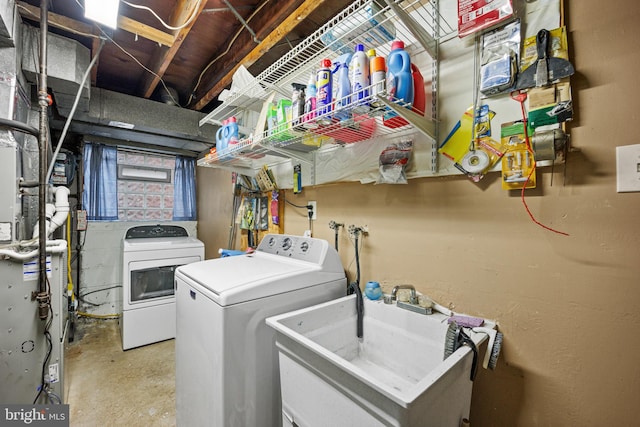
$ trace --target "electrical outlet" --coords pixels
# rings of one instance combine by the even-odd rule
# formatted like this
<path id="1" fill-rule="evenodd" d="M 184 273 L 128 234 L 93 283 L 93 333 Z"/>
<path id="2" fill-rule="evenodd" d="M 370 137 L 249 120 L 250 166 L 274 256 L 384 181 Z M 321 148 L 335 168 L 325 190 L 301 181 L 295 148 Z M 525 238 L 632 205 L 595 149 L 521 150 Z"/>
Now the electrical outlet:
<path id="1" fill-rule="evenodd" d="M 308 205 L 312 206 L 312 215 L 311 219 L 314 220 L 318 219 L 317 218 L 317 205 L 316 201 L 308 201 L 307 205 Z"/>
<path id="2" fill-rule="evenodd" d="M 634 144 L 636 145 L 620 146 L 616 147 L 617 167 L 617 192 L 636 192 L 640 191 L 640 144 Z"/>

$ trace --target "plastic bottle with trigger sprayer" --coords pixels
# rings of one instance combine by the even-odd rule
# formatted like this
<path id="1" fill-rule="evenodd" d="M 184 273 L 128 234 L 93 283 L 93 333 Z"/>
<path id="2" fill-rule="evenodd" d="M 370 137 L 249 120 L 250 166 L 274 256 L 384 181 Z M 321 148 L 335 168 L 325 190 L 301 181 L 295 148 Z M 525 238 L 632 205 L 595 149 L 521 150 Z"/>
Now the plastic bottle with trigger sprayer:
<path id="1" fill-rule="evenodd" d="M 296 126 L 302 122 L 304 114 L 305 104 L 305 85 L 297 83 L 292 83 L 292 90 L 291 119 L 291 126 Z"/>
<path id="2" fill-rule="evenodd" d="M 318 126 L 312 121 L 315 117 L 316 111 L 316 96 L 317 92 L 316 85 L 316 73 L 312 72 L 309 81 L 307 85 L 305 105 L 304 114 L 304 127 L 309 128 L 313 128 Z"/>
<path id="3" fill-rule="evenodd" d="M 334 118 L 341 120 L 346 120 L 350 118 L 350 112 L 346 109 L 351 103 L 351 85 L 349 75 L 349 65 L 351 60 L 352 54 L 346 53 L 337 58 L 334 62 L 333 77 L 333 85 L 334 93 L 333 97 L 335 102 L 335 109 Z"/>

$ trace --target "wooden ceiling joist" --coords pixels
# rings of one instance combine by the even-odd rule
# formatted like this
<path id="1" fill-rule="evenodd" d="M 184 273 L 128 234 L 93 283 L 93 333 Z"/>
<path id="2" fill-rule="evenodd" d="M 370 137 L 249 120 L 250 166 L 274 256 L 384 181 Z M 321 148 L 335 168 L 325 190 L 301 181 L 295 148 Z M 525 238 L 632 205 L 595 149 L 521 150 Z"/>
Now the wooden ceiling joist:
<path id="1" fill-rule="evenodd" d="M 170 47 L 174 44 L 174 37 L 173 35 L 159 30 L 150 26 L 131 19 L 125 16 L 121 15 L 118 18 L 118 28 L 136 35 L 158 43 L 165 46 Z"/>
<path id="2" fill-rule="evenodd" d="M 148 73 L 145 76 L 142 85 L 141 95 L 148 99 L 153 93 L 170 64 L 177 53 L 192 27 L 207 4 L 207 0 L 178 0 L 174 9 L 170 21 L 170 26 L 177 26 L 185 22 L 195 13 L 195 17 L 191 20 L 189 24 L 174 33 L 174 42 L 171 47 L 158 49 L 151 62 L 150 68 L 154 74 Z"/>
<path id="3" fill-rule="evenodd" d="M 242 64 L 247 68 L 256 62 L 262 56 L 283 39 L 301 22 L 313 12 L 324 4 L 326 0 L 305 0 L 292 14 L 288 15 L 280 25 L 267 36 L 229 71 L 218 79 L 215 76 L 209 80 L 217 82 L 208 91 L 198 98 L 193 108 L 200 111 L 203 108 L 218 96 L 220 92 L 232 82 L 233 75 Z"/>
<path id="4" fill-rule="evenodd" d="M 94 26 L 60 15 L 48 11 L 48 24 L 53 27 L 88 37 L 97 37 L 100 31 Z M 25 18 L 33 20 L 39 20 L 40 14 L 40 8 L 33 6 L 19 0 L 17 4 L 20 15 Z"/>
<path id="5" fill-rule="evenodd" d="M 124 16 L 120 15 L 118 18 L 118 29 L 120 29 L 147 39 L 165 46 L 171 47 L 174 43 L 174 36 Z M 92 25 L 50 12 L 48 12 L 48 23 L 53 27 L 88 37 L 98 37 L 101 31 L 94 25 Z M 21 16 L 31 19 L 39 19 L 40 15 L 40 8 L 33 6 L 19 0 L 17 3 Z"/>

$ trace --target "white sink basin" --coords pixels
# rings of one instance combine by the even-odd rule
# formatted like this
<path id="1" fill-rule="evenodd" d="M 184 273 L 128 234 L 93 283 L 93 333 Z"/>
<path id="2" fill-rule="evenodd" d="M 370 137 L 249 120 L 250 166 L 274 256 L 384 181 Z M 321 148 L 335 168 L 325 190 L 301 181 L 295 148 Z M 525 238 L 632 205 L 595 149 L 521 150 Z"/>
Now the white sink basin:
<path id="1" fill-rule="evenodd" d="M 472 384 L 470 377 L 473 355 L 469 347 L 463 346 L 444 361 L 444 344 L 448 324 L 443 314 L 424 315 L 378 301 L 371 301 L 365 298 L 364 335 L 360 340 L 356 335 L 355 294 L 332 301 L 267 319 L 267 323 L 277 331 L 276 342 L 279 353 L 281 386 L 283 406 L 283 422 L 285 426 L 374 426 L 378 425 L 401 426 L 457 426 L 462 418 L 468 418 Z M 487 338 L 486 334 L 469 332 L 477 346 Z M 478 365 L 483 357 L 479 354 Z"/>

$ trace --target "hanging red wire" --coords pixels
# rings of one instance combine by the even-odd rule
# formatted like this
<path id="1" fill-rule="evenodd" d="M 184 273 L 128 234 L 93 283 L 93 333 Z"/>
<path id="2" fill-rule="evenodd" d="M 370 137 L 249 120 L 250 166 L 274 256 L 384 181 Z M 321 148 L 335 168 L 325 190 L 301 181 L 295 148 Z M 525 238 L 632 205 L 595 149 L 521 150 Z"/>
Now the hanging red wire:
<path id="1" fill-rule="evenodd" d="M 536 167 L 536 163 L 535 158 L 528 134 L 528 129 L 527 116 L 525 110 L 524 103 L 527 98 L 527 93 L 524 91 L 515 91 L 511 93 L 511 98 L 520 103 L 524 130 L 525 141 L 527 149 L 533 158 L 533 162 L 531 170 L 521 190 L 521 199 L 526 211 L 533 222 L 545 229 L 558 234 L 566 236 L 570 234 L 552 228 L 543 224 L 536 219 L 526 203 L 525 196 L 525 191 L 532 175 L 535 173 Z"/>

